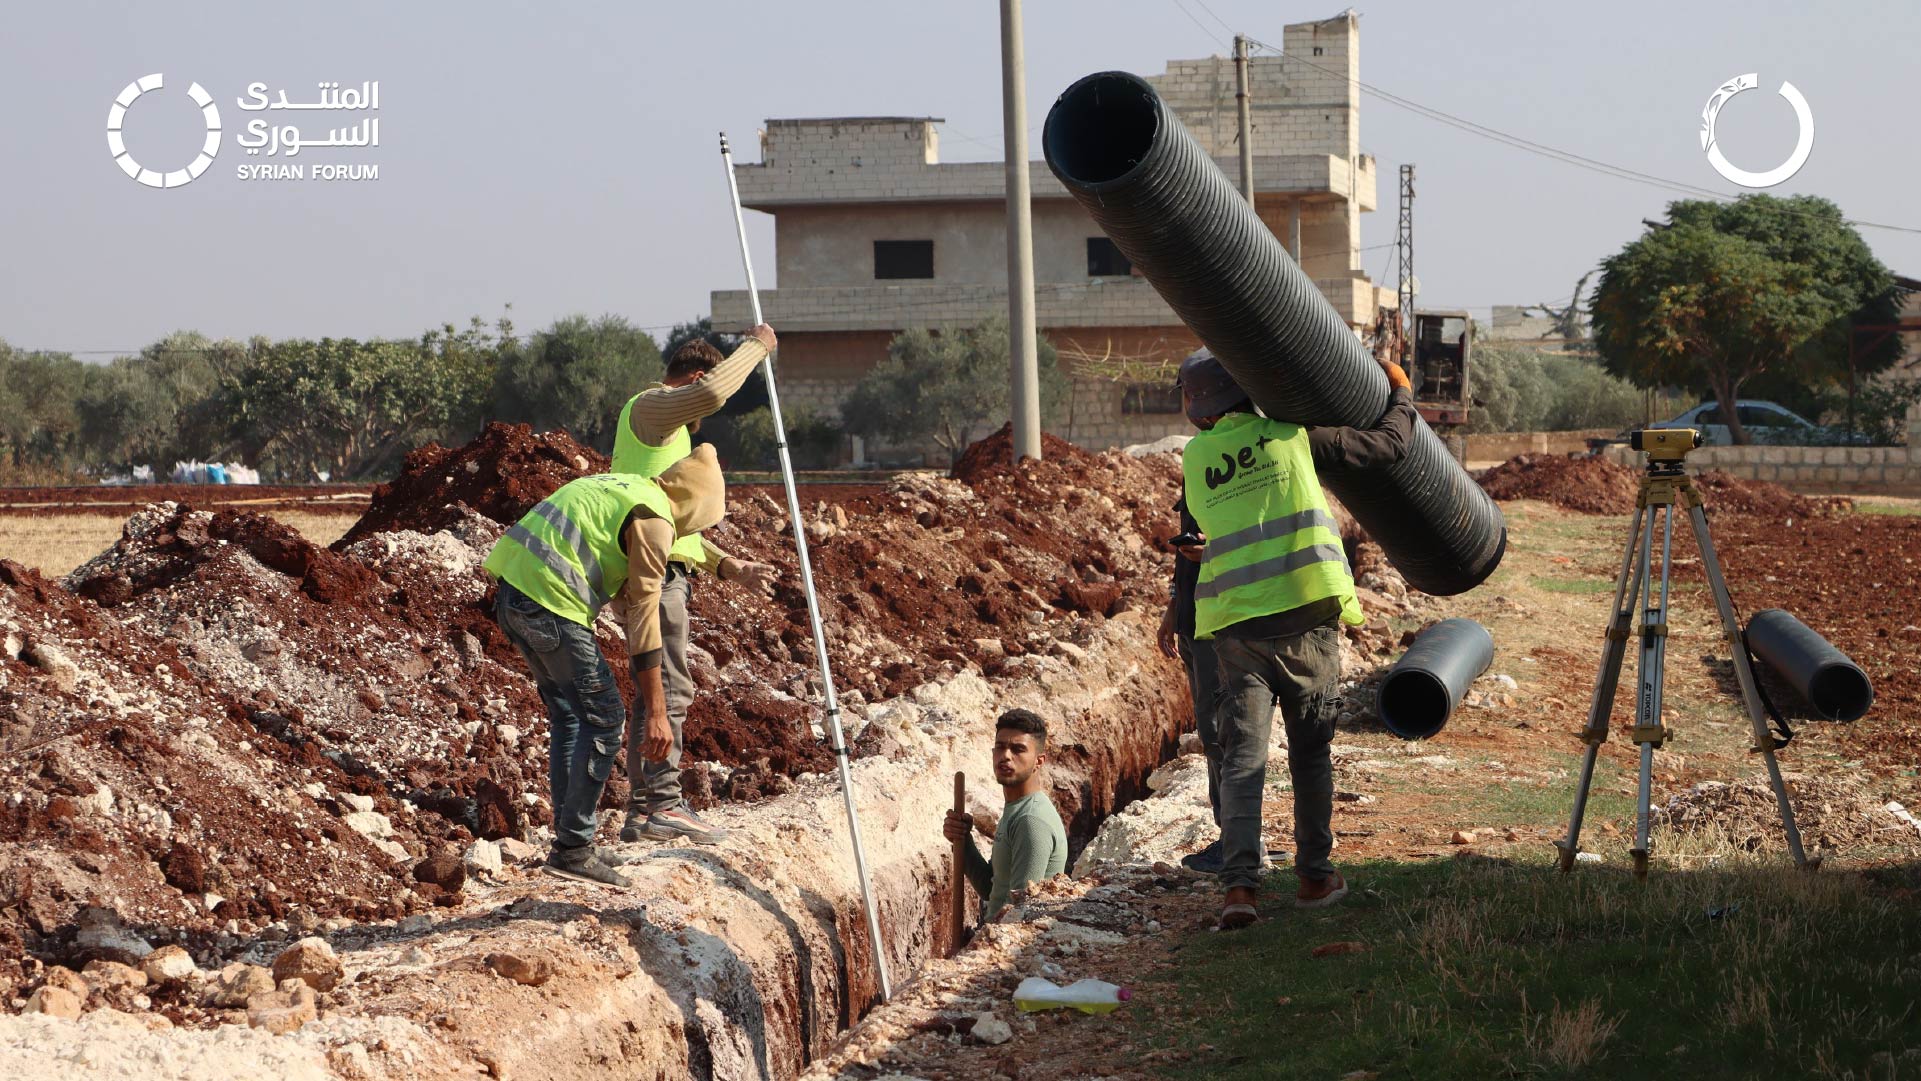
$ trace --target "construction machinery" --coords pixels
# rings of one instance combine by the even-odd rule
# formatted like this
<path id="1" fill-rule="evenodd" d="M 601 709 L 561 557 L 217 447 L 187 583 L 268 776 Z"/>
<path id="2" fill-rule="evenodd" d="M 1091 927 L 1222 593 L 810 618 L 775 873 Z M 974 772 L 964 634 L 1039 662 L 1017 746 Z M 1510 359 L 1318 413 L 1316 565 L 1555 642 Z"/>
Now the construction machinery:
<path id="1" fill-rule="evenodd" d="M 1416 410 L 1441 435 L 1452 434 L 1468 422 L 1470 402 L 1469 367 L 1473 332 L 1471 319 L 1465 310 L 1415 310 L 1412 322 L 1412 337 L 1403 365 L 1413 385 Z"/>

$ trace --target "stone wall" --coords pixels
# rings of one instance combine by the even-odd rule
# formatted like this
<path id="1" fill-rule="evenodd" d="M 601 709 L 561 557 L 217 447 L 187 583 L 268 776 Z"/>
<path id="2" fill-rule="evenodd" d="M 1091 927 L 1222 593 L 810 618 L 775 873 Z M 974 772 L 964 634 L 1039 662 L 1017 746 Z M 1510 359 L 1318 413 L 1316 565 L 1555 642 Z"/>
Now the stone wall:
<path id="1" fill-rule="evenodd" d="M 1921 495 L 1921 441 L 1912 441 L 1908 446 L 1878 447 L 1823 447 L 1751 446 L 1703 447 L 1692 452 L 1687 459 L 1691 472 L 1719 469 L 1741 478 L 1774 482 L 1795 490 L 1813 492 Z M 1625 446 L 1614 446 L 1603 452 L 1613 461 L 1639 468 L 1645 457 Z"/>

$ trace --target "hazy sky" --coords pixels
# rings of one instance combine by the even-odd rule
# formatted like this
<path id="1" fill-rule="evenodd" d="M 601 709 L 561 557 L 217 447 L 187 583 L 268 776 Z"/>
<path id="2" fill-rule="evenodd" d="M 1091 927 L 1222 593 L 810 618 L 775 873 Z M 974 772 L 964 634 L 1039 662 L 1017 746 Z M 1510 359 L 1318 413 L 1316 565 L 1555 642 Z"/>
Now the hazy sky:
<path id="1" fill-rule="evenodd" d="M 176 328 L 223 336 L 410 336 L 439 323 L 512 311 L 524 331 L 571 312 L 616 313 L 658 329 L 707 310 L 708 291 L 741 283 L 715 134 L 724 129 L 757 162 L 756 128 L 767 116 L 942 115 L 944 161 L 1000 158 L 998 5 L 990 3 L 536 3 L 112 4 L 43 1 L 9 3 L 0 49 L 0 335 L 23 348 L 130 351 Z M 1377 3 L 1361 7 L 1361 78 L 1374 86 L 1469 121 L 1645 173 L 1731 193 L 1699 149 L 1700 109 L 1721 81 L 1753 70 L 1762 83 L 1723 109 L 1717 137 L 1737 166 L 1769 169 L 1794 145 L 1794 116 L 1774 90 L 1786 78 L 1807 95 L 1819 132 L 1808 164 L 1776 193 L 1820 193 L 1854 218 L 1921 229 L 1921 154 L 1911 133 L 1912 57 L 1921 45 L 1921 5 L 1893 0 L 1833 6 L 1798 3 L 1691 4 Z M 1379 158 L 1382 208 L 1364 219 L 1364 246 L 1392 242 L 1397 166 L 1418 163 L 1417 248 L 1424 306 L 1479 307 L 1565 298 L 1579 275 L 1658 216 L 1673 193 L 1595 174 L 1483 140 L 1367 96 L 1360 121 L 1363 147 Z M 1167 59 L 1227 53 L 1228 26 L 1279 44 L 1285 23 L 1332 16 L 1340 9 L 1234 0 L 1027 1 L 1028 116 L 1036 132 L 1056 94 L 1082 73 L 1114 67 L 1155 74 Z M 245 112 L 237 104 L 251 81 L 311 102 L 321 81 L 380 82 L 380 147 L 303 150 L 302 164 L 376 162 L 380 179 L 356 183 L 240 181 L 235 166 L 283 159 L 249 155 L 237 144 L 250 119 L 293 117 L 308 140 L 367 114 Z M 223 117 L 222 149 L 208 173 L 179 190 L 148 190 L 121 174 L 106 146 L 106 112 L 124 84 L 158 71 L 167 87 L 137 104 L 125 127 L 128 151 L 156 169 L 183 169 L 201 137 L 201 117 L 183 91 L 194 80 L 212 93 Z M 1893 270 L 1921 276 L 1921 233 L 1863 230 Z M 762 283 L 773 284 L 771 217 L 749 213 Z M 1392 250 L 1361 255 L 1378 280 Z"/>

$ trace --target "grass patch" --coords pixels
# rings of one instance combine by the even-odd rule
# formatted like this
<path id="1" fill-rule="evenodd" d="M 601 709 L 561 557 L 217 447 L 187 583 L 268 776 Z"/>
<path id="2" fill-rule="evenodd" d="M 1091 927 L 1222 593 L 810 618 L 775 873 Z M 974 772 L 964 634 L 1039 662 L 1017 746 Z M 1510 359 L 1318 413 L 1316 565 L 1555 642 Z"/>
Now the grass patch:
<path id="1" fill-rule="evenodd" d="M 1894 504 L 1896 503 L 1864 502 L 1857 500 L 1855 507 L 1856 513 L 1862 514 L 1886 516 L 1921 516 L 1921 502 Z"/>
<path id="2" fill-rule="evenodd" d="M 1594 578 L 1564 579 L 1533 577 L 1529 580 L 1532 587 L 1548 592 L 1570 594 L 1589 594 L 1612 593 L 1616 582 Z"/>
<path id="3" fill-rule="evenodd" d="M 1471 856 L 1427 864 L 1373 863 L 1347 868 L 1353 894 L 1323 913 L 1264 903 L 1263 921 L 1243 932 L 1202 936 L 1183 949 L 1166 983 L 1143 988 L 1143 999 L 1157 1004 L 1143 1042 L 1174 1053 L 1165 1076 L 1228 1079 L 1341 1077 L 1357 1070 L 1378 1078 L 1471 1079 L 1533 1075 L 1620 1078 L 1885 1077 L 1873 1057 L 1921 1046 L 1921 906 L 1891 902 L 1857 875 L 1808 874 L 1729 851 L 1688 853 L 1681 838 L 1662 837 L 1674 863 L 1661 859 L 1646 884 L 1614 865 L 1558 875 L 1544 853 L 1511 862 Z M 1364 951 L 1314 959 L 1310 951 L 1333 942 L 1365 942 Z"/>

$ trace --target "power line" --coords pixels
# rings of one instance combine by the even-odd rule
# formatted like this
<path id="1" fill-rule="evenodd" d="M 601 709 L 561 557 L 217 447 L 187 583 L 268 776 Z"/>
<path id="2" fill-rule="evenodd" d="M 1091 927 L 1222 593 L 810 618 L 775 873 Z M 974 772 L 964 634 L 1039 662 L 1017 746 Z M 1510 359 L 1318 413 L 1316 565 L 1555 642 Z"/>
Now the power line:
<path id="1" fill-rule="evenodd" d="M 1195 0 L 1196 3 L 1217 23 L 1230 34 L 1237 34 L 1236 30 L 1217 15 L 1207 4 L 1204 0 Z"/>
<path id="2" fill-rule="evenodd" d="M 1228 44 L 1204 24 L 1179 0 L 1172 0 L 1173 4 L 1192 22 L 1205 34 L 1224 47 Z"/>
<path id="3" fill-rule="evenodd" d="M 1328 74 L 1344 78 L 1381 100 L 1436 122 L 1530 153 L 1604 175 L 1661 188 L 1681 194 L 1723 201 L 1733 201 L 1736 196 L 1685 182 L 1677 181 L 1591 158 L 1507 133 L 1421 104 L 1314 62 L 1296 53 L 1250 38 L 1250 44 Z M 1844 223 L 1854 226 L 1921 235 L 1921 228 L 1843 218 Z M 1809 214 L 1813 212 L 1784 207 L 1790 213 Z"/>

